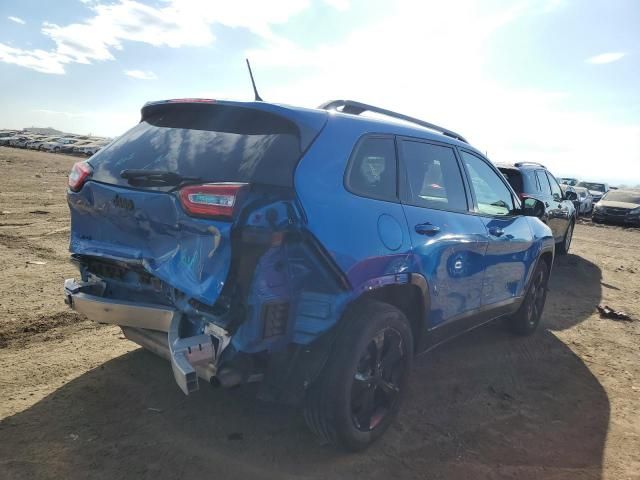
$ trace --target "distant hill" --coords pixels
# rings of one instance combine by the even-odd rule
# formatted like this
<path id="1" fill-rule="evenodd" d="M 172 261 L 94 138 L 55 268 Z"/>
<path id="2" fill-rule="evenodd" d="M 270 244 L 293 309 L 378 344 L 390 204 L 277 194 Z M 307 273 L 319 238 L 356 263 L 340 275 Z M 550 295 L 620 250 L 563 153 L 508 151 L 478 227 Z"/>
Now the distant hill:
<path id="1" fill-rule="evenodd" d="M 36 134 L 49 135 L 60 135 L 64 133 L 60 131 L 50 127 L 31 127 L 29 128 L 24 128 L 23 131 Z"/>

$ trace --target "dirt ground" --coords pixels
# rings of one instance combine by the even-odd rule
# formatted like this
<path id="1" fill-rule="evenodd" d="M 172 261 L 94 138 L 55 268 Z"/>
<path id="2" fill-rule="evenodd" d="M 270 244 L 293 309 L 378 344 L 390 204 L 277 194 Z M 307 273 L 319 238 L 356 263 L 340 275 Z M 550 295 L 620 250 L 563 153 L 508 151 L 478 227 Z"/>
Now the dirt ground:
<path id="1" fill-rule="evenodd" d="M 410 392 L 399 419 L 382 440 L 362 454 L 345 455 L 319 444 L 308 431 L 298 411 L 255 401 L 253 386 L 223 391 L 206 386 L 188 398 L 175 385 L 169 365 L 124 339 L 117 328 L 98 326 L 71 312 L 63 303 L 62 283 L 76 272 L 67 259 L 68 211 L 65 202 L 66 175 L 76 158 L 0 147 L 0 336 L 0 479 L 52 479 L 307 478 L 534 479 L 640 479 L 640 321 L 624 322 L 599 318 L 594 307 L 602 302 L 640 319 L 640 231 L 578 224 L 570 255 L 556 259 L 542 328 L 531 338 L 513 338 L 499 323 L 479 329 L 417 359 Z"/>

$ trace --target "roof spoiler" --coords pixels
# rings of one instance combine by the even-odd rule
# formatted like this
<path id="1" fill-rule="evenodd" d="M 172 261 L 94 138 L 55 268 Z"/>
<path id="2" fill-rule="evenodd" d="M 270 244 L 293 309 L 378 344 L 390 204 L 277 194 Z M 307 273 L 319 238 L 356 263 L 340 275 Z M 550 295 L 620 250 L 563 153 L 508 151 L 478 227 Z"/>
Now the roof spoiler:
<path id="1" fill-rule="evenodd" d="M 411 123 L 439 132 L 445 135 L 456 139 L 465 143 L 469 143 L 462 135 L 450 130 L 431 123 L 393 111 L 374 106 L 351 100 L 333 100 L 321 104 L 318 108 L 326 110 L 334 110 L 348 114 L 359 115 L 366 111 L 380 114 L 405 121 Z"/>

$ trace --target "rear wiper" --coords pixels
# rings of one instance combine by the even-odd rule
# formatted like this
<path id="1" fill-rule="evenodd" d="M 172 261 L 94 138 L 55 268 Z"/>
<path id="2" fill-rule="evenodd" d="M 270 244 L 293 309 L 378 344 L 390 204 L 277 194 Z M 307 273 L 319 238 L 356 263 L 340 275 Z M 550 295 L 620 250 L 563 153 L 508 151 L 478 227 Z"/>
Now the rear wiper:
<path id="1" fill-rule="evenodd" d="M 153 170 L 129 169 L 121 170 L 120 176 L 128 181 L 129 184 L 136 186 L 176 186 L 184 183 L 197 182 L 203 181 L 201 177 L 193 177 L 183 176 L 174 172 L 169 171 Z"/>

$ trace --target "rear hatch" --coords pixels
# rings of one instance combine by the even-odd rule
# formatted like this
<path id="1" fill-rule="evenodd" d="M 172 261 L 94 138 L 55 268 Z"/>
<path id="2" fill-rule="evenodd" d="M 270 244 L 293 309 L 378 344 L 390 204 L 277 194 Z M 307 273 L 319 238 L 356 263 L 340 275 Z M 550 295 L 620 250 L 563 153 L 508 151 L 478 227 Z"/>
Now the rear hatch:
<path id="1" fill-rule="evenodd" d="M 243 206 L 259 187 L 292 188 L 294 171 L 299 160 L 326 123 L 326 113 L 286 108 L 270 104 L 187 100 L 152 103 L 143 108 L 141 122 L 88 160 L 89 169 L 81 165 L 76 173 L 85 181 L 71 188 L 68 195 L 72 221 L 70 251 L 75 255 L 142 269 L 188 297 L 213 306 L 225 283 L 231 263 L 232 231 L 240 218 Z M 121 282 L 127 282 L 127 272 L 106 269 Z M 130 276 L 131 283 L 140 282 L 140 276 Z"/>

